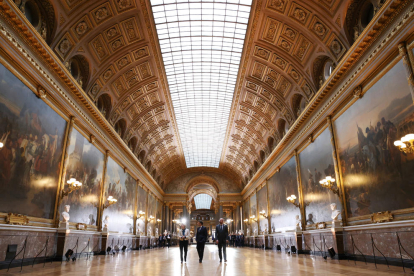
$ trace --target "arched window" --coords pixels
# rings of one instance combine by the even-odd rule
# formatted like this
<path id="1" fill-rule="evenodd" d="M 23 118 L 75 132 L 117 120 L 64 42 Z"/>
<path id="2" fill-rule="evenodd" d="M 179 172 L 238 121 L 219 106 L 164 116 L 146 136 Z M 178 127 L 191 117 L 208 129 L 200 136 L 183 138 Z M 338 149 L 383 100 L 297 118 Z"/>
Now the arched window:
<path id="1" fill-rule="evenodd" d="M 260 152 L 260 158 L 262 165 L 264 163 L 265 159 L 265 153 L 262 149 Z"/>
<path id="2" fill-rule="evenodd" d="M 382 6 L 385 2 L 385 0 L 354 0 L 348 7 L 346 18 L 345 20 L 346 26 L 345 30 L 350 44 L 353 44 L 372 20 L 377 12 Z"/>
<path id="3" fill-rule="evenodd" d="M 142 149 L 138 156 L 138 160 L 142 163 L 140 164 L 143 164 L 145 158 L 146 152 L 143 150 Z"/>
<path id="4" fill-rule="evenodd" d="M 281 140 L 284 137 L 288 130 L 287 124 L 285 120 L 283 119 L 279 119 L 278 124 L 278 132 L 280 136 Z"/>
<path id="5" fill-rule="evenodd" d="M 124 136 L 126 128 L 126 123 L 125 119 L 121 119 L 117 121 L 114 127 L 115 129 L 115 130 L 121 138 Z"/>
<path id="6" fill-rule="evenodd" d="M 135 149 L 137 144 L 138 140 L 136 137 L 132 137 L 128 142 L 128 146 L 131 150 L 133 153 Z"/>
<path id="7" fill-rule="evenodd" d="M 257 161 L 254 161 L 254 168 L 256 172 L 258 171 L 259 167 L 259 165 Z"/>
<path id="8" fill-rule="evenodd" d="M 269 152 L 272 152 L 274 148 L 274 138 L 270 136 L 268 139 L 268 144 L 267 142 L 268 146 Z"/>
<path id="9" fill-rule="evenodd" d="M 65 65 L 71 74 L 72 76 L 79 84 L 85 90 L 89 79 L 89 63 L 86 59 L 86 58 L 80 55 L 77 55 L 68 60 Z"/>
<path id="10" fill-rule="evenodd" d="M 307 103 L 305 98 L 303 96 L 299 94 L 295 94 L 292 98 L 292 109 L 296 117 L 299 117 L 300 115 L 306 107 Z"/>
<path id="11" fill-rule="evenodd" d="M 107 120 L 109 119 L 109 115 L 111 111 L 112 105 L 111 97 L 107 94 L 102 94 L 98 99 L 96 102 L 96 104 L 98 109 L 101 113 Z"/>
<path id="12" fill-rule="evenodd" d="M 54 9 L 52 5 L 49 1 L 45 0 L 14 0 L 15 3 L 25 16 L 30 23 L 47 43 L 50 45 L 51 41 L 51 35 L 54 29 L 55 23 L 55 14 Z"/>

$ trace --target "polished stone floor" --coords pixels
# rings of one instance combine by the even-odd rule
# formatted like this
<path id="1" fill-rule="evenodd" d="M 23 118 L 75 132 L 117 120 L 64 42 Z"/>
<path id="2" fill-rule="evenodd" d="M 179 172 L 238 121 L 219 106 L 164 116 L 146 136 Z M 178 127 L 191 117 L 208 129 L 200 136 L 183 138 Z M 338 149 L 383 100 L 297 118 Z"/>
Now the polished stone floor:
<path id="1" fill-rule="evenodd" d="M 12 268 L 8 274 L 5 270 L 0 271 L 0 275 L 13 275 L 22 274 L 48 276 L 62 275 L 69 276 L 98 275 L 117 275 L 152 275 L 185 276 L 189 275 L 200 276 L 227 275 L 231 276 L 254 275 L 293 275 L 297 276 L 308 275 L 327 275 L 331 276 L 342 275 L 353 275 L 357 276 L 370 275 L 380 276 L 385 275 L 413 275 L 410 269 L 404 274 L 401 267 L 393 267 L 389 269 L 385 266 L 379 266 L 376 270 L 374 264 L 357 263 L 344 261 L 323 260 L 320 256 L 315 257 L 307 255 L 293 256 L 274 251 L 248 248 L 228 248 L 228 262 L 219 264 L 217 246 L 207 245 L 205 249 L 205 261 L 199 265 L 197 251 L 194 245 L 189 247 L 188 263 L 180 264 L 179 247 L 126 252 L 113 256 L 96 256 L 87 261 L 84 256 L 75 262 L 46 264 L 45 269 L 41 263 L 32 268 L 23 266 L 23 270 L 20 274 L 20 268 Z"/>

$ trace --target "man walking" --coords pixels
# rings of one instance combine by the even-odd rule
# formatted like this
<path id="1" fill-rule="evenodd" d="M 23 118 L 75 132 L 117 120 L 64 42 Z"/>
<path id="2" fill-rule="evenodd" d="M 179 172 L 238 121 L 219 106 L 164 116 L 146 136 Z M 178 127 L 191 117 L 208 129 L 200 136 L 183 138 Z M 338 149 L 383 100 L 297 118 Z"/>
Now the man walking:
<path id="1" fill-rule="evenodd" d="M 179 235 L 180 239 L 179 244 L 180 249 L 181 263 L 183 263 L 183 258 L 185 263 L 186 262 L 187 256 L 188 246 L 190 235 L 189 229 L 186 229 L 186 228 L 185 224 L 181 224 L 181 228 L 179 231 Z M 184 259 L 183 256 L 183 252 L 184 254 Z"/>
<path id="2" fill-rule="evenodd" d="M 224 258 L 224 262 L 227 262 L 226 253 L 226 245 L 228 234 L 228 229 L 227 225 L 224 224 L 224 219 L 222 218 L 220 218 L 219 223 L 216 227 L 216 235 L 215 240 L 218 245 L 219 254 L 220 262 L 222 262 L 222 251 L 223 249 Z"/>
<path id="3" fill-rule="evenodd" d="M 199 263 L 202 263 L 204 251 L 205 244 L 207 240 L 207 228 L 203 226 L 203 220 L 202 222 L 201 220 L 197 222 L 197 226 L 198 226 L 196 234 L 197 249 L 199 257 Z"/>

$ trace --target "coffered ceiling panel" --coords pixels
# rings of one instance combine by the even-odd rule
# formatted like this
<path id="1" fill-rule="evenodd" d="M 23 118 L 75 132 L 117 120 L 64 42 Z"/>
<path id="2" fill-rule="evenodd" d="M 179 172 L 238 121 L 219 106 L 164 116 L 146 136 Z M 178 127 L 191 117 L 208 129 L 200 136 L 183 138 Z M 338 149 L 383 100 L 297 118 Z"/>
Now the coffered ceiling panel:
<path id="1" fill-rule="evenodd" d="M 352 1 L 328 0 L 294 1 L 290 0 L 229 0 L 205 1 L 123 0 L 98 1 L 61 0 L 56 2 L 57 27 L 53 34 L 52 48 L 71 71 L 72 60 L 80 60 L 80 66 L 87 66 L 88 74 L 77 79 L 110 123 L 140 161 L 164 189 L 176 178 L 187 173 L 208 171 L 214 168 L 237 185 L 246 184 L 297 118 L 301 111 L 297 106 L 298 100 L 306 105 L 318 90 L 320 82 L 317 72 L 324 61 L 330 60 L 334 66 L 343 56 L 349 47 L 343 25 L 348 5 Z"/>

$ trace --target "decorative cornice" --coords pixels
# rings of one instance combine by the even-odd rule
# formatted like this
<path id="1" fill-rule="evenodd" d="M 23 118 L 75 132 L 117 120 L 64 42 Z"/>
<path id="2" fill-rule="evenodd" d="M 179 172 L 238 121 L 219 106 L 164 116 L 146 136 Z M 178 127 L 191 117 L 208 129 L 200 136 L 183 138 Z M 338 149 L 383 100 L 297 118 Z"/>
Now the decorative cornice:
<path id="1" fill-rule="evenodd" d="M 399 13 L 407 6 L 407 2 L 400 0 L 394 0 L 386 3 L 359 37 L 342 59 L 326 82 L 323 85 L 277 146 L 275 148 L 263 165 L 245 187 L 242 192 L 243 197 L 247 198 L 248 196 L 261 181 L 262 178 L 266 178 L 273 173 L 270 167 L 277 162 L 281 154 L 292 151 L 291 147 L 303 139 L 303 137 L 322 117 L 326 117 L 326 113 L 331 107 L 349 88 L 353 84 L 354 80 L 361 72 L 374 58 L 379 51 L 384 48 L 405 25 L 411 20 L 414 13 L 414 7 L 413 3 L 404 15 Z M 377 39 L 396 16 L 402 19 L 393 25 L 382 41 L 377 41 Z M 338 84 L 342 84 L 340 88 L 336 88 L 335 92 L 329 99 L 329 101 L 324 101 L 326 97 Z M 367 56 L 351 74 L 351 69 L 359 62 L 364 55 Z M 374 49 L 369 48 L 374 42 L 379 42 Z M 312 117 L 310 121 L 306 120 Z M 370 50 L 370 54 L 366 53 Z M 345 76 L 350 76 L 345 79 Z"/>
<path id="2" fill-rule="evenodd" d="M 112 127 L 101 114 L 77 82 L 71 75 L 43 39 L 15 6 L 10 0 L 0 0 L 0 14 L 5 21 L 12 26 L 13 31 L 0 21 L 0 35 L 13 46 L 19 52 L 23 55 L 26 59 L 54 89 L 62 97 L 63 97 L 73 110 L 75 110 L 94 132 L 99 134 L 100 140 L 103 140 L 105 145 L 112 146 L 115 141 L 117 146 L 116 149 L 122 150 L 122 161 L 132 168 L 134 173 L 135 177 L 144 176 L 151 185 L 162 196 L 163 191 L 148 172 L 145 169 Z M 55 74 L 59 80 L 55 80 L 55 77 L 49 74 L 49 70 Z M 85 111 L 78 106 L 80 102 L 85 109 Z M 107 132 L 103 133 L 96 123 Z M 62 89 L 60 81 L 67 87 Z M 16 31 L 20 37 L 14 36 Z M 25 45 L 29 46 L 30 50 L 26 49 Z M 31 54 L 32 49 L 36 56 Z M 69 96 L 66 91 L 73 94 Z M 128 156 L 129 161 L 124 157 Z M 43 61 L 38 62 L 38 58 Z M 20 38 L 25 42 L 21 42 Z M 111 137 L 111 141 L 108 137 Z"/>

